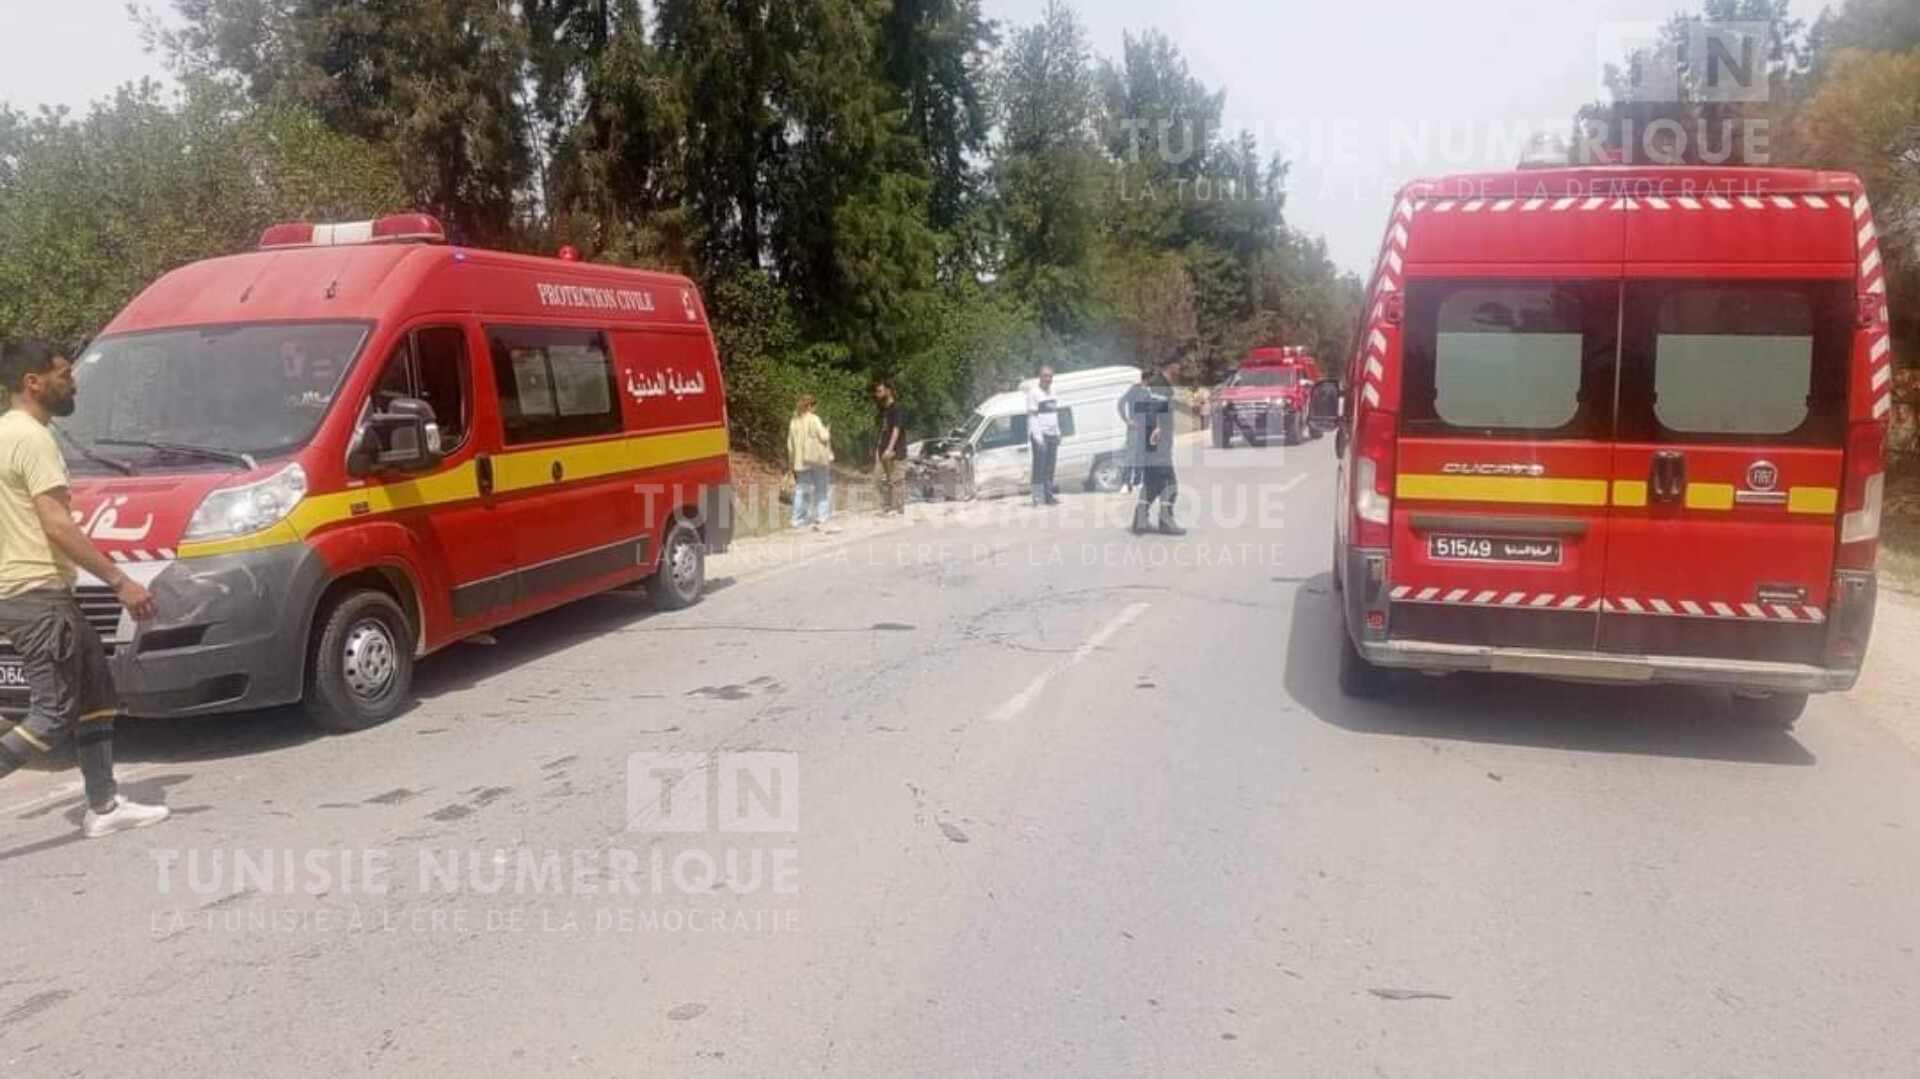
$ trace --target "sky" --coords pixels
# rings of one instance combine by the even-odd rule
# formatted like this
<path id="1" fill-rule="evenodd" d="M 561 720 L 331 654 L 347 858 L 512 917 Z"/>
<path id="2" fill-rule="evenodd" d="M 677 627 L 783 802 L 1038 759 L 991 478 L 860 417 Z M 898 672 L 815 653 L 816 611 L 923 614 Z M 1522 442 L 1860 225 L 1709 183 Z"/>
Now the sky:
<path id="1" fill-rule="evenodd" d="M 1457 0 L 1451 4 L 1342 0 L 1082 0 L 1076 5 L 1100 54 L 1118 58 L 1125 32 L 1160 29 L 1182 49 L 1198 79 L 1227 93 L 1227 117 L 1293 162 L 1285 211 L 1294 228 L 1326 238 L 1336 262 L 1347 270 L 1365 271 L 1377 252 L 1392 194 L 1404 180 L 1454 171 L 1513 166 L 1525 136 L 1537 130 L 1564 132 L 1577 107 L 1600 96 L 1602 61 L 1620 56 L 1622 45 L 1678 11 L 1698 9 L 1694 0 L 1590 0 L 1577 6 L 1535 0 Z M 79 111 L 124 81 L 165 74 L 157 58 L 144 54 L 124 0 L 0 0 L 0 100 L 19 108 L 61 104 Z M 1008 25 L 1036 22 L 1046 0 L 985 0 L 990 15 Z M 1795 12 L 1809 18 L 1817 12 L 1812 0 L 1798 0 Z"/>

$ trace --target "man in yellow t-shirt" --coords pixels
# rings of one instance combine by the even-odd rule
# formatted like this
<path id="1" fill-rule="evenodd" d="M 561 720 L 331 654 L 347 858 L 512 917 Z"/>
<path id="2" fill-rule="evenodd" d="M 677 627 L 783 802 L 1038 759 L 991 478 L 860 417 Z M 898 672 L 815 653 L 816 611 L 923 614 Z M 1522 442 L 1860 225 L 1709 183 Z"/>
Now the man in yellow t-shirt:
<path id="1" fill-rule="evenodd" d="M 38 340 L 0 344 L 0 381 L 10 393 L 10 409 L 0 417 L 0 635 L 19 656 L 31 696 L 29 715 L 0 736 L 0 779 L 22 766 L 35 753 L 48 753 L 71 738 L 83 775 L 88 803 L 82 830 L 89 839 L 161 822 L 170 814 L 166 807 L 136 804 L 118 794 L 112 764 L 113 721 L 118 705 L 103 643 L 80 609 L 73 590 L 77 566 L 110 585 L 129 612 L 142 621 L 152 617 L 155 603 L 148 591 L 97 550 L 73 521 L 65 462 L 49 428 L 52 419 L 73 414 L 77 395 L 71 362 L 60 350 Z"/>

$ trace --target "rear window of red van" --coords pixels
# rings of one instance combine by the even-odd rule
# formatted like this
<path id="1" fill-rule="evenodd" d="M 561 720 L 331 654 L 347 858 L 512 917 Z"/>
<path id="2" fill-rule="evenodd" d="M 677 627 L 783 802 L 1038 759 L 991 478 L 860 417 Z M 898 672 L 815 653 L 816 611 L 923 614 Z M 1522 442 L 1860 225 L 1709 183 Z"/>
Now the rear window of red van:
<path id="1" fill-rule="evenodd" d="M 1851 282 L 1656 281 L 1627 284 L 1621 382 L 1621 437 L 1644 441 L 1764 441 L 1791 444 L 1839 444 L 1843 436 L 1851 330 Z"/>
<path id="2" fill-rule="evenodd" d="M 1426 281 L 1412 283 L 1407 290 L 1404 343 L 1403 422 L 1408 433 L 1442 436 L 1570 439 L 1606 437 L 1610 425 L 1614 345 L 1617 335 L 1618 285 L 1604 282 Z"/>

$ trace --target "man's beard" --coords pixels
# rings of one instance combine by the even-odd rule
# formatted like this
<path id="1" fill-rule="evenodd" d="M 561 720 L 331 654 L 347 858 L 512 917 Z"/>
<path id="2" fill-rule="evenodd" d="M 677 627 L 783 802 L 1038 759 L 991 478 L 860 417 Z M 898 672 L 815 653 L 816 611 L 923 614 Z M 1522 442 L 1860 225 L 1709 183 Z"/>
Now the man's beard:
<path id="1" fill-rule="evenodd" d="M 69 417 L 76 411 L 77 403 L 77 395 L 69 395 L 63 398 L 48 402 L 46 406 L 50 415 L 57 417 Z"/>

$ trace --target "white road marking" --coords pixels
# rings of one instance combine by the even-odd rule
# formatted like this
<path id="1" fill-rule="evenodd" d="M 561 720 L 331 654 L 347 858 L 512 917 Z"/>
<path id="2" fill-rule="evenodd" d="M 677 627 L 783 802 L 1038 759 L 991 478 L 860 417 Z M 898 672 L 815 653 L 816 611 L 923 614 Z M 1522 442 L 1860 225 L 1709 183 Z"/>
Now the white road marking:
<path id="1" fill-rule="evenodd" d="M 1022 690 L 996 708 L 988 717 L 989 722 L 1004 723 L 1016 718 L 1032 705 L 1054 678 L 1082 662 L 1143 614 L 1152 605 L 1142 602 L 1129 605 L 1086 640 L 1067 658 L 1040 674 Z"/>

